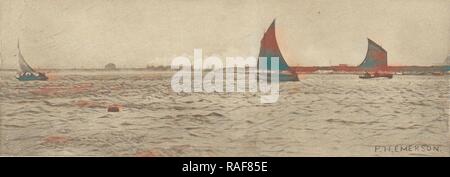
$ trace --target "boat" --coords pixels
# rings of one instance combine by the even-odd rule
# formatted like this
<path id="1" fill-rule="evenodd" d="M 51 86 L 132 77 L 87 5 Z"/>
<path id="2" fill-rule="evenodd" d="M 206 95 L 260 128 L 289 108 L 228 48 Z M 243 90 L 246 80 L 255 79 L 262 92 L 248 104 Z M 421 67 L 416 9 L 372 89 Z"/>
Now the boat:
<path id="1" fill-rule="evenodd" d="M 369 38 L 368 39 L 368 48 L 365 59 L 363 61 L 358 67 L 361 71 L 362 70 L 366 72 L 364 74 L 359 76 L 359 78 L 363 79 L 367 79 L 383 77 L 391 79 L 393 76 L 393 74 L 387 71 L 388 67 L 387 62 L 387 51 L 382 47 Z"/>
<path id="2" fill-rule="evenodd" d="M 363 79 L 367 79 L 378 78 L 383 77 L 391 79 L 393 78 L 393 74 L 389 73 L 381 73 L 377 72 L 373 73 L 365 72 L 364 74 L 359 76 L 359 78 Z"/>
<path id="3" fill-rule="evenodd" d="M 18 43 L 18 60 L 20 71 L 20 72 L 16 78 L 20 81 L 44 81 L 48 80 L 48 78 L 45 74 L 40 72 L 36 72 L 33 68 L 31 68 L 25 60 L 21 52 L 19 42 Z"/>
<path id="4" fill-rule="evenodd" d="M 443 76 L 446 74 L 443 72 L 432 72 L 432 75 L 435 76 Z"/>
<path id="5" fill-rule="evenodd" d="M 267 80 L 271 80 L 270 79 L 273 74 L 278 75 L 279 82 L 294 81 L 300 81 L 296 73 L 291 71 L 287 63 L 282 55 L 280 50 L 276 39 L 275 26 L 275 18 L 272 23 L 264 34 L 263 38 L 261 40 L 260 49 L 257 67 L 259 73 L 268 73 Z M 276 58 L 275 57 L 279 59 L 279 73 L 274 73 L 271 67 L 272 58 Z M 260 63 L 265 63 L 266 65 L 260 66 Z M 260 75 L 258 74 L 258 79 Z"/>

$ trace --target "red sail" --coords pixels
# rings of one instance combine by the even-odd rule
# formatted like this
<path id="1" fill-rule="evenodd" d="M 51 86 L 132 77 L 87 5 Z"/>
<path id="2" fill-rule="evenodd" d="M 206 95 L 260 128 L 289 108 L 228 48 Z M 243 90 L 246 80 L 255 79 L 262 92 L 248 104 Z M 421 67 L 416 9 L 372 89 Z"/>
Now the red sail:
<path id="1" fill-rule="evenodd" d="M 271 57 L 278 57 L 279 59 L 279 69 L 280 71 L 284 70 L 288 70 L 288 66 L 285 60 L 282 55 L 278 45 L 277 43 L 275 29 L 275 19 L 270 26 L 264 34 L 263 38 L 261 39 L 261 43 L 259 57 L 266 57 L 267 59 L 268 68 L 261 68 L 264 69 L 270 70 Z"/>
<path id="2" fill-rule="evenodd" d="M 364 60 L 359 66 L 362 69 L 368 71 L 386 71 L 387 69 L 387 53 L 385 49 L 384 49 L 379 45 L 370 39 L 368 39 L 368 48 L 366 56 Z"/>

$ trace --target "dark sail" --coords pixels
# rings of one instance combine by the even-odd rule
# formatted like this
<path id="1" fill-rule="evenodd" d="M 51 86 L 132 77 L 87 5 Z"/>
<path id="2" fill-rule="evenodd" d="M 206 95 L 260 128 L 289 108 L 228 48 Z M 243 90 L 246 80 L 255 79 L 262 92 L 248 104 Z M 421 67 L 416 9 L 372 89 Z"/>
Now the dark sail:
<path id="1" fill-rule="evenodd" d="M 262 37 L 258 61 L 258 72 L 262 73 L 266 72 L 272 72 L 271 64 L 272 62 L 272 57 L 277 57 L 278 59 L 279 73 L 277 74 L 273 73 L 269 75 L 268 79 L 272 78 L 273 76 L 278 77 L 278 81 L 282 82 L 289 81 L 299 81 L 298 76 L 290 71 L 288 66 L 284 58 L 281 53 L 281 52 L 277 43 L 275 29 L 275 19 L 270 26 L 264 34 L 263 39 Z M 264 65 L 260 67 L 260 63 L 263 64 L 265 63 L 265 67 Z M 264 77 L 259 79 L 264 80 Z"/>
<path id="2" fill-rule="evenodd" d="M 387 70 L 387 53 L 385 49 L 384 49 L 379 45 L 370 39 L 368 39 L 368 48 L 366 56 L 364 60 L 359 66 L 361 69 L 371 71 L 383 71 Z"/>
<path id="3" fill-rule="evenodd" d="M 445 69 L 448 73 L 450 70 L 450 56 L 448 56 L 444 63 L 444 65 L 446 65 Z"/>
<path id="4" fill-rule="evenodd" d="M 270 66 L 271 62 L 271 57 L 278 57 L 279 59 L 279 69 L 280 71 L 287 70 L 289 68 L 285 60 L 282 55 L 277 43 L 275 31 L 275 21 L 274 19 L 272 23 L 270 26 L 264 34 L 263 39 L 262 37 L 259 55 L 259 57 L 265 57 L 268 59 L 264 61 L 267 62 L 267 68 L 260 68 L 258 69 L 265 70 L 271 70 Z M 259 64 L 260 60 L 258 60 L 258 66 L 259 68 Z"/>

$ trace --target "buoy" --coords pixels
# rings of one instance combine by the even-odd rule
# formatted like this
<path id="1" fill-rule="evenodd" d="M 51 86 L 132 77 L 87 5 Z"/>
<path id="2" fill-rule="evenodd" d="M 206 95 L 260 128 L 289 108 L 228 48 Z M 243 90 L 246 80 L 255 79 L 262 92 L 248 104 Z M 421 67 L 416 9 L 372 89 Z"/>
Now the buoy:
<path id="1" fill-rule="evenodd" d="M 109 106 L 107 111 L 110 112 L 119 112 L 119 107 L 114 105 L 110 106 Z"/>

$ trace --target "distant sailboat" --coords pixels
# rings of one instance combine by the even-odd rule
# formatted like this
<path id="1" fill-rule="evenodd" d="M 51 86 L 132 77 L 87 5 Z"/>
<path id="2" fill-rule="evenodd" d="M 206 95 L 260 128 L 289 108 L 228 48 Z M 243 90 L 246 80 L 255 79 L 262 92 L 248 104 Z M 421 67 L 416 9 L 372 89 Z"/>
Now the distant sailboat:
<path id="1" fill-rule="evenodd" d="M 27 64 L 22 54 L 20 49 L 19 42 L 18 43 L 18 60 L 20 71 L 21 71 L 17 79 L 21 81 L 27 81 L 40 80 L 45 81 L 43 80 L 48 80 L 48 77 L 43 73 L 37 72 Z"/>
<path id="2" fill-rule="evenodd" d="M 271 66 L 272 57 L 278 57 L 279 61 L 279 80 L 280 82 L 287 81 L 299 81 L 298 76 L 294 73 L 289 70 L 289 67 L 287 63 L 282 55 L 278 45 L 277 43 L 275 31 L 275 21 L 274 19 L 272 23 L 270 26 L 264 34 L 263 39 L 262 37 L 259 55 L 259 58 L 263 57 L 267 58 L 264 60 L 258 59 L 258 71 L 261 72 L 271 72 L 272 69 Z M 265 68 L 260 68 L 259 64 L 260 62 L 264 62 L 267 64 Z"/>
<path id="3" fill-rule="evenodd" d="M 379 45 L 372 40 L 368 38 L 368 48 L 365 59 L 363 61 L 358 67 L 366 72 L 365 73 L 364 75 L 359 76 L 359 78 L 363 79 L 367 79 L 379 77 L 383 77 L 392 78 L 393 74 L 387 72 L 388 67 L 387 62 L 387 51 Z"/>

